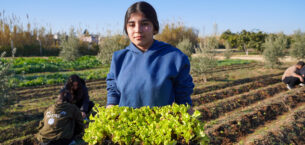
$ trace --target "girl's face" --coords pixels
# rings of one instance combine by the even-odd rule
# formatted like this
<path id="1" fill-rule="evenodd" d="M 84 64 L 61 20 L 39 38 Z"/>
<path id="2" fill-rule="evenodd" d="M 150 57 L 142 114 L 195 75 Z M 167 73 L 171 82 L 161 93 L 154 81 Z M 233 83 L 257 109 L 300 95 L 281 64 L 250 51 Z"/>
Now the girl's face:
<path id="1" fill-rule="evenodd" d="M 153 26 L 152 22 L 145 18 L 145 17 L 142 13 L 136 12 L 138 13 L 132 13 L 127 23 L 127 27 L 126 25 L 128 36 L 129 38 L 132 43 L 143 52 L 147 50 L 152 45 L 153 41 L 153 36 L 155 31 Z"/>
<path id="2" fill-rule="evenodd" d="M 78 88 L 78 82 L 73 82 L 72 90 L 73 89 L 75 92 Z"/>

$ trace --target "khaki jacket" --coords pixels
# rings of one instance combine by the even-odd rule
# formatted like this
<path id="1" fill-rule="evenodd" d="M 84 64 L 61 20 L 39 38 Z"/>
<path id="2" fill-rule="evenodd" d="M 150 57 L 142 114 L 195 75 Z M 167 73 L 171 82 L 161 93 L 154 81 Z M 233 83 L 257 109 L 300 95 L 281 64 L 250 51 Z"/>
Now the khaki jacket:
<path id="1" fill-rule="evenodd" d="M 44 114 L 44 118 L 40 123 L 39 127 L 39 131 L 35 136 L 39 142 L 48 142 L 52 140 L 65 139 L 72 139 L 73 137 L 82 133 L 84 129 L 83 119 L 80 110 L 75 105 L 68 103 L 65 102 L 61 103 L 57 103 L 51 106 L 46 110 Z"/>

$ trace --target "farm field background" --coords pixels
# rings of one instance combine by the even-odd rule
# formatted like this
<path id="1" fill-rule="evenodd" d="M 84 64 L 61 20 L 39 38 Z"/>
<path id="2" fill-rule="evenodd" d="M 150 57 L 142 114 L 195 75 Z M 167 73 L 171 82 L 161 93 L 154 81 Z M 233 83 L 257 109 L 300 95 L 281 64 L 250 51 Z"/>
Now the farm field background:
<path id="1" fill-rule="evenodd" d="M 148 48 L 148 42 L 162 41 L 176 47 L 188 57 L 191 65 L 190 71 L 195 87 L 191 96 L 193 104 L 192 108 L 199 110 L 190 117 L 189 111 L 180 106 L 175 109 L 174 105 L 161 108 L 161 115 L 148 108 L 143 116 L 135 117 L 140 114 L 128 110 L 138 110 L 129 108 L 123 112 L 138 115 L 128 115 L 109 109 L 101 112 L 108 115 L 113 113 L 104 113 L 109 111 L 123 116 L 121 121 L 119 116 L 112 116 L 115 122 L 120 125 L 115 129 L 114 125 L 102 115 L 95 116 L 98 121 L 90 120 L 84 120 L 86 125 L 93 122 L 87 131 L 83 140 L 77 138 L 77 144 L 85 145 L 91 142 L 100 144 L 127 141 L 135 144 L 156 143 L 199 144 L 204 142 L 207 134 L 211 145 L 228 145 L 235 144 L 244 145 L 287 144 L 296 145 L 305 144 L 305 88 L 298 85 L 291 90 L 281 81 L 284 70 L 300 61 L 305 59 L 305 13 L 304 9 L 305 1 L 296 0 L 286 1 L 228 1 L 224 0 L 216 1 L 161 1 L 145 0 L 144 5 L 151 5 L 156 12 L 150 10 L 151 18 L 147 17 L 146 8 L 139 5 L 137 7 L 144 15 L 135 15 L 128 6 L 135 4 L 135 0 L 113 1 L 94 1 L 89 3 L 84 1 L 36 1 L 32 0 L 22 1 L 11 0 L 1 2 L 0 9 L 0 145 L 32 145 L 39 121 L 43 118 L 43 113 L 49 106 L 54 104 L 58 94 L 69 76 L 76 74 L 85 80 L 88 88 L 90 98 L 95 104 L 99 104 L 102 111 L 107 101 L 106 78 L 112 63 L 112 56 L 115 52 L 133 44 L 140 49 L 135 40 L 139 38 L 147 51 L 151 48 L 158 47 L 152 54 L 157 60 L 162 55 L 162 62 L 167 60 L 159 48 L 166 49 L 167 45 L 152 45 Z M 148 56 L 148 63 L 159 62 Z M 131 35 L 139 32 L 145 32 L 135 38 Z M 133 122 L 135 118 L 140 119 L 139 124 Z M 141 21 L 134 21 L 131 17 L 137 19 L 141 16 Z M 173 116 L 174 120 L 161 118 Z M 111 124 L 101 125 L 102 120 Z M 120 56 L 118 60 L 126 59 Z M 182 91 L 175 89 L 176 93 Z M 169 54 L 167 50 L 161 50 Z M 160 120 L 165 122 L 158 124 Z"/>
<path id="2" fill-rule="evenodd" d="M 192 97 L 194 108 L 199 110 L 201 114 L 200 120 L 207 122 L 206 127 L 206 132 L 209 136 L 212 144 L 256 144 L 277 142 L 281 142 L 287 140 L 292 140 L 296 143 L 304 143 L 303 137 L 293 135 L 297 132 L 304 135 L 304 104 L 305 98 L 304 94 L 305 88 L 298 88 L 292 91 L 287 91 L 286 86 L 281 82 L 281 78 L 284 68 L 274 69 L 265 69 L 260 62 L 240 60 L 220 60 L 217 65 L 207 76 L 209 81 L 204 83 L 202 75 L 193 74 L 195 88 Z M 53 103 L 59 90 L 63 86 L 64 82 L 69 75 L 75 73 L 79 74 L 86 79 L 90 97 L 96 103 L 103 105 L 106 103 L 106 86 L 105 77 L 110 66 L 95 65 L 95 67 L 85 67 L 81 70 L 59 66 L 57 70 L 49 69 L 41 69 L 36 66 L 42 66 L 50 60 L 54 60 L 58 62 L 61 59 L 53 58 L 36 58 L 32 60 L 38 60 L 40 61 L 28 63 L 32 59 L 26 58 L 18 58 L 17 61 L 23 60 L 23 63 L 17 63 L 22 67 L 14 66 L 13 69 L 25 67 L 33 70 L 30 66 L 34 66 L 39 71 L 29 71 L 23 74 L 23 81 L 27 80 L 30 81 L 41 77 L 45 79 L 41 82 L 53 82 L 51 83 L 33 83 L 29 85 L 16 85 L 13 89 L 16 96 L 10 99 L 10 104 L 5 107 L 0 117 L 0 144 L 31 144 L 34 135 L 37 131 L 38 122 L 42 119 L 44 110 Z M 59 77 L 61 81 L 48 81 Z M 95 59 L 86 56 L 87 62 Z M 68 64 L 56 63 L 64 66 Z M 285 139 L 281 134 L 286 134 Z"/>

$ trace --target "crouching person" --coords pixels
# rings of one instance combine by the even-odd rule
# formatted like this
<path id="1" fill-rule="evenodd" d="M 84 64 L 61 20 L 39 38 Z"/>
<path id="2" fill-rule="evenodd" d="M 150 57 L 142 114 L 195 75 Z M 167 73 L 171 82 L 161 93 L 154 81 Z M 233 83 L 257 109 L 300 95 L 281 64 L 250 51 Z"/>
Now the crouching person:
<path id="1" fill-rule="evenodd" d="M 73 99 L 73 100 L 71 103 L 76 105 L 81 111 L 82 116 L 85 120 L 86 119 L 89 117 L 89 114 L 94 106 L 94 103 L 88 99 L 90 99 L 88 92 L 88 89 L 84 80 L 77 75 L 71 75 L 68 79 L 64 87 L 61 91 L 68 91 L 71 95 Z"/>
<path id="2" fill-rule="evenodd" d="M 290 67 L 285 71 L 282 77 L 282 81 L 286 84 L 287 84 L 287 87 L 289 90 L 293 88 L 297 85 L 305 86 L 304 85 L 304 79 L 302 75 L 300 74 L 300 70 L 304 67 L 305 63 L 303 61 L 299 61 L 297 64 Z"/>
<path id="3" fill-rule="evenodd" d="M 55 104 L 51 106 L 45 111 L 43 120 L 40 123 L 39 127 L 39 131 L 35 136 L 38 141 L 39 141 L 40 145 L 68 145 L 72 142 L 74 142 L 75 137 L 81 137 L 81 135 L 84 129 L 83 120 L 82 115 L 78 107 L 70 103 L 72 99 L 71 95 L 67 92 L 62 91 L 58 97 Z"/>

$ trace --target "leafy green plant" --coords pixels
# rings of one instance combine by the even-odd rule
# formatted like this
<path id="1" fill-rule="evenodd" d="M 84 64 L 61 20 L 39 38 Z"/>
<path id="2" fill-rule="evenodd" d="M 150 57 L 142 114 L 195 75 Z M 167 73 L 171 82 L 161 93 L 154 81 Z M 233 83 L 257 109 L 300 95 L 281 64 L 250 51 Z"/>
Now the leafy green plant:
<path id="1" fill-rule="evenodd" d="M 89 127 L 85 131 L 83 139 L 90 144 L 101 144 L 108 140 L 113 143 L 122 144 L 141 144 L 148 145 L 171 144 L 187 144 L 191 143 L 206 144 L 210 141 L 204 132 L 204 123 L 196 119 L 201 115 L 197 109 L 192 116 L 187 112 L 190 106 L 173 104 L 169 106 L 148 108 L 147 106 L 135 109 L 128 107 L 121 107 L 115 106 L 106 109 L 103 105 L 101 108 L 98 104 L 94 110 L 98 113 L 94 116 L 90 115 L 90 120 Z"/>
<path id="2" fill-rule="evenodd" d="M 2 58 L 1 60 L 4 62 L 12 61 L 12 67 L 13 71 L 17 74 L 27 74 L 31 73 L 48 72 L 66 71 L 79 70 L 101 67 L 102 66 L 99 60 L 94 56 L 83 56 L 73 61 L 65 61 L 61 58 L 57 57 L 39 58 L 35 57 L 23 57 L 13 58 L 15 59 L 11 60 L 8 58 Z"/>
<path id="3" fill-rule="evenodd" d="M 12 83 L 9 84 L 10 87 L 23 87 L 30 86 L 47 85 L 45 84 L 50 85 L 64 83 L 70 75 L 75 74 L 79 75 L 80 77 L 85 79 L 86 80 L 92 80 L 101 79 L 105 79 L 109 70 L 108 66 L 107 68 L 103 68 L 95 70 L 89 70 L 77 72 L 64 72 L 58 73 L 60 72 L 48 74 L 34 75 L 29 75 L 25 76 L 17 75 L 14 77 L 10 79 Z"/>

